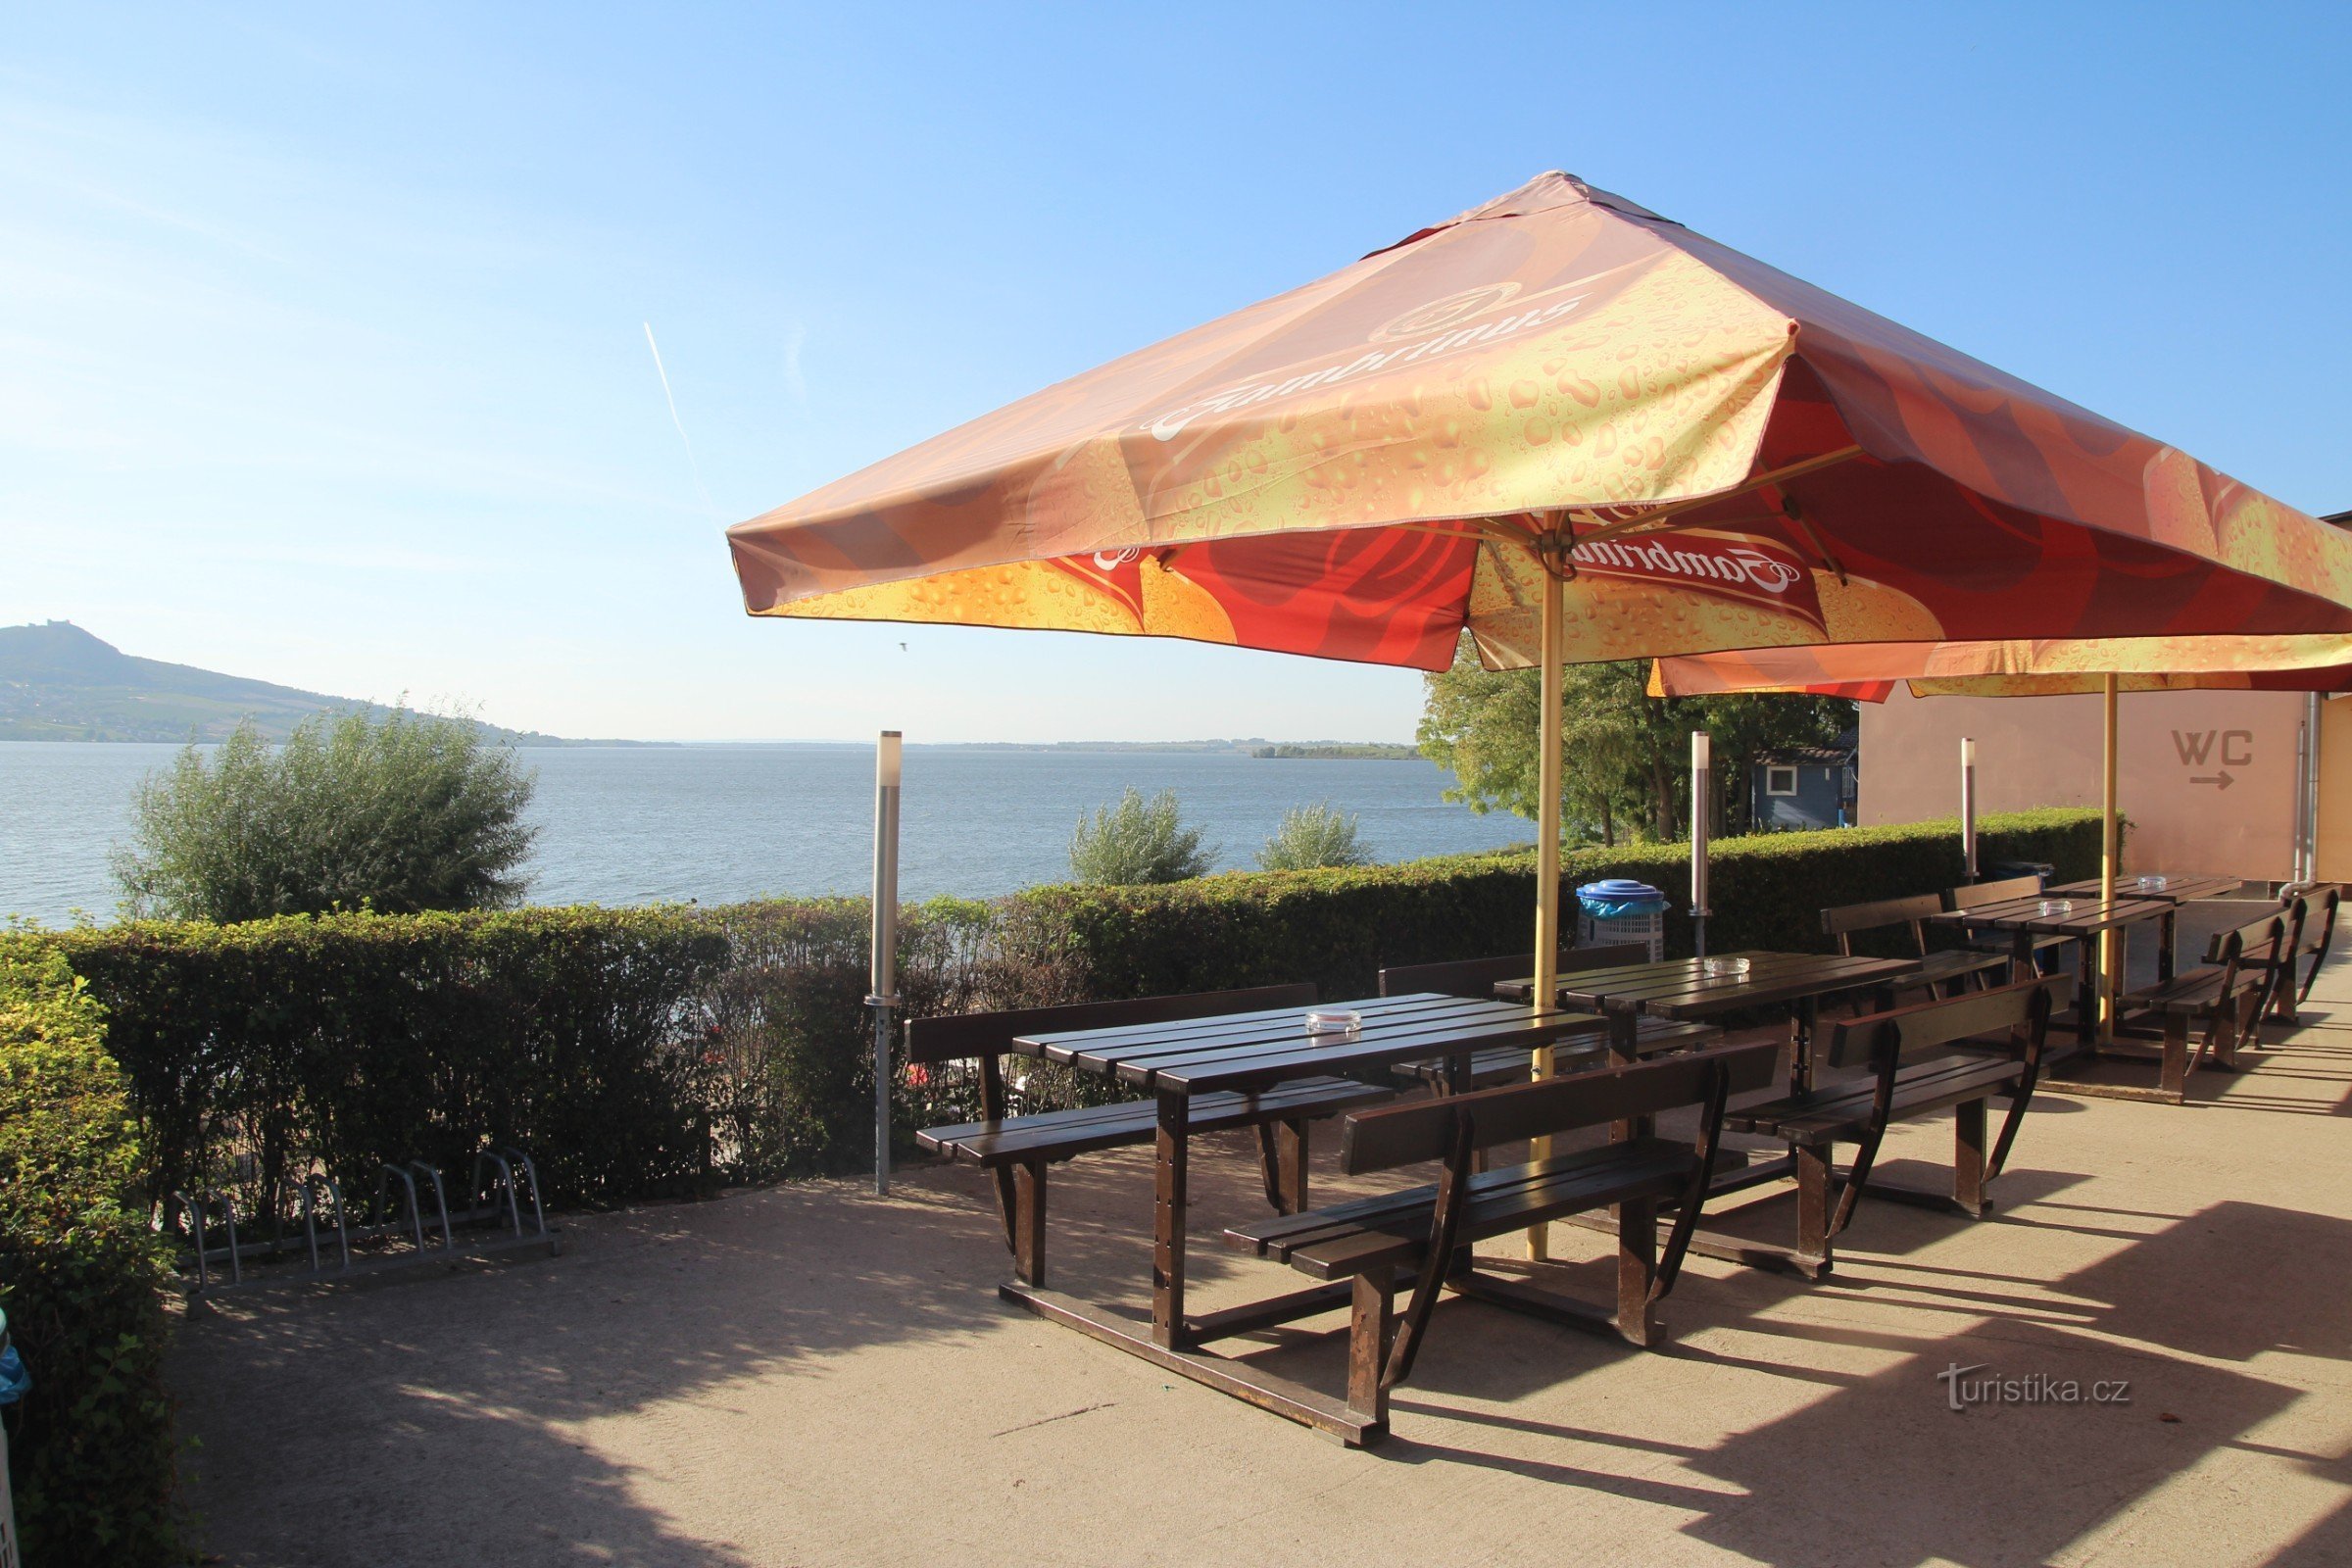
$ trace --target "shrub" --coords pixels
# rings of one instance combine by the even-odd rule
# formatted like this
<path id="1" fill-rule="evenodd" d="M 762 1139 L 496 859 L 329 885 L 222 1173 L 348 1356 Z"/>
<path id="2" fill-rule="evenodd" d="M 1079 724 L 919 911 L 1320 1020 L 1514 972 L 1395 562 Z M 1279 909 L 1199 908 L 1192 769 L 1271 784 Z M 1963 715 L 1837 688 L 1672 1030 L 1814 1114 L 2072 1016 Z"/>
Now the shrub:
<path id="1" fill-rule="evenodd" d="M 1065 992 L 1108 999 L 1311 979 L 1332 999 L 1369 995 L 1383 965 L 1523 952 L 1532 944 L 1534 853 L 1529 849 L 1279 876 L 1225 874 L 1171 887 L 1054 887 L 1030 889 L 1007 900 L 999 938 L 1008 957 L 1059 972 Z M 1962 879 L 1957 824 L 1946 821 L 1718 839 L 1712 848 L 1710 945 L 1714 951 L 1827 949 L 1817 914 L 1822 907 L 1941 888 Z M 1980 849 L 1986 858 L 2052 861 L 2065 878 L 2096 874 L 2099 815 L 2089 810 L 2046 810 L 1981 818 Z M 1686 900 L 1689 846 L 1667 843 L 1571 850 L 1563 858 L 1563 900 L 1572 917 L 1574 887 L 1608 875 L 1634 876 L 1669 891 L 1668 952 L 1692 951 Z"/>
<path id="2" fill-rule="evenodd" d="M 161 1244 L 127 1197 L 141 1174 L 142 1151 L 119 1069 L 104 1051 L 102 1011 L 60 956 L 30 934 L 0 934 L 0 1306 L 34 1377 L 10 1451 L 24 1556 L 30 1562 L 151 1563 L 180 1558 L 172 1503 L 173 1458 L 171 1408 L 160 1377 L 167 1326 L 161 1293 L 167 1274 Z"/>
<path id="3" fill-rule="evenodd" d="M 379 1162 L 425 1158 L 463 1177 L 484 1138 L 530 1152 L 551 1202 L 609 1202 L 697 1189 L 713 1179 L 702 1099 L 710 1070 L 698 993 L 726 960 L 726 936 L 686 910 L 588 908 L 404 915 L 289 916 L 232 926 L 146 923 L 64 931 L 51 936 L 113 1015 L 112 1045 L 149 1137 L 148 1197 L 184 1187 L 231 1185 L 248 1214 L 315 1166 L 365 1188 Z"/>
<path id="4" fill-rule="evenodd" d="M 864 1002 L 869 987 L 870 905 L 863 899 L 765 902 L 716 908 L 707 917 L 729 941 L 730 961 L 699 994 L 709 1021 L 716 1071 L 708 1089 L 718 1163 L 735 1180 L 805 1176 L 870 1166 L 873 1146 L 871 1014 Z M 898 987 L 903 1017 L 969 1010 L 981 995 L 990 968 L 984 952 L 994 913 L 987 905 L 942 898 L 901 910 Z M 914 1129 L 977 1116 L 976 1094 L 956 1081 L 899 1073 L 894 1083 L 894 1126 L 899 1150 L 910 1149 Z"/>
<path id="5" fill-rule="evenodd" d="M 193 744 L 142 785 L 134 806 L 133 844 L 116 858 L 127 914 L 226 922 L 367 907 L 393 913 L 506 906 L 518 900 L 524 883 L 516 873 L 534 835 L 519 819 L 534 787 L 509 748 L 492 746 L 469 720 L 396 710 L 376 719 L 365 709 L 306 718 L 274 753 L 248 720 L 210 758 Z"/>
<path id="6" fill-rule="evenodd" d="M 1116 805 L 1098 809 L 1091 823 L 1082 815 L 1070 845 L 1070 862 L 1074 876 L 1082 883 L 1105 885 L 1164 884 L 1200 877 L 1212 865 L 1218 849 L 1201 847 L 1201 829 L 1185 826 L 1173 789 L 1148 800 L 1131 786 Z"/>
<path id="7" fill-rule="evenodd" d="M 1369 862 L 1370 855 L 1359 841 L 1357 816 L 1333 809 L 1328 803 L 1287 809 L 1277 831 L 1257 857 L 1258 866 L 1267 871 L 1282 871 L 1359 866 Z"/>

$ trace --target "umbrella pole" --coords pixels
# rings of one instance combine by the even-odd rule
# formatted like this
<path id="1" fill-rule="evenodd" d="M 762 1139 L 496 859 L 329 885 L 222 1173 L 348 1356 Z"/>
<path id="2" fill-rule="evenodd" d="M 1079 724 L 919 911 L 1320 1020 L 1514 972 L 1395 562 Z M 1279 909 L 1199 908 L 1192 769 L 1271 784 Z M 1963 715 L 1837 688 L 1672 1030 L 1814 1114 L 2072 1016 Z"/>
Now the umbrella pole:
<path id="1" fill-rule="evenodd" d="M 2108 673 L 2103 682 L 2102 877 L 2110 897 L 2119 874 L 2118 762 L 2119 684 L 2116 674 Z M 2112 1034 L 2122 948 L 2121 931 L 2110 930 L 2101 934 L 2099 991 L 2097 1003 L 2100 1039 Z"/>
<path id="2" fill-rule="evenodd" d="M 1543 578 L 1541 608 L 1541 709 L 1539 734 L 1539 788 L 1534 1008 L 1541 1012 L 1556 1004 L 1557 954 L 1560 947 L 1559 908 L 1562 764 L 1562 721 L 1564 631 L 1564 585 L 1557 575 L 1547 570 Z M 1536 1225 L 1526 1232 L 1528 1258 L 1538 1261 L 1547 1258 L 1547 1228 Z M 1533 1052 L 1532 1076 L 1539 1079 L 1552 1075 L 1554 1051 L 1544 1046 Z M 1532 1142 L 1531 1156 L 1539 1161 L 1551 1157 L 1550 1138 L 1537 1138 Z"/>

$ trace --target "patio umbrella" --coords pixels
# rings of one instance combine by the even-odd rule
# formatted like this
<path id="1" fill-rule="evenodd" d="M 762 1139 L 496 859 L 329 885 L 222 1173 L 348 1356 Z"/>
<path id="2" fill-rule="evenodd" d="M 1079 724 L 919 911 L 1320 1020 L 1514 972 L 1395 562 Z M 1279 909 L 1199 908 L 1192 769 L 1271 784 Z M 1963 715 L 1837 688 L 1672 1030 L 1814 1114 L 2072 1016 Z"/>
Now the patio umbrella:
<path id="1" fill-rule="evenodd" d="M 1558 938 L 1559 681 L 1563 662 L 1766 646 L 1910 639 L 2352 632 L 2352 540 L 2186 457 L 1573 177 L 1554 172 L 1293 290 L 1061 382 L 728 530 L 745 603 L 752 614 L 975 624 L 1162 636 L 1439 670 L 1466 632 L 1487 666 L 1544 669 L 1536 998 L 1548 998 Z"/>
<path id="2" fill-rule="evenodd" d="M 1900 683 L 1915 696 L 2034 697 L 2100 693 L 2103 698 L 2102 792 L 2102 877 L 2111 885 L 2119 873 L 2118 698 L 2122 692 L 2227 690 L 2325 693 L 2352 692 L 2352 638 L 2308 635 L 1872 644 L 1767 649 L 1659 659 L 1652 664 L 1651 696 L 1676 697 L 1731 693 L 1800 693 L 1884 703 Z M 2114 932 L 2102 937 L 2102 1013 L 2112 1013 L 2115 978 Z"/>

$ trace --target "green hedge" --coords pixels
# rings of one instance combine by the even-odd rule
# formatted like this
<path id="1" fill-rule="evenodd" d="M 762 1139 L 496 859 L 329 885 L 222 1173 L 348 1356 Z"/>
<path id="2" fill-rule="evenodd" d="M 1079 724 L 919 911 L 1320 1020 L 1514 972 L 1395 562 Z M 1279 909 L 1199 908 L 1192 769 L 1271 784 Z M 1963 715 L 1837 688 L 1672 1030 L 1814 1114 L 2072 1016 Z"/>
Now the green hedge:
<path id="1" fill-rule="evenodd" d="M 167 1276 L 163 1246 L 130 1194 L 143 1169 L 143 1153 L 121 1072 L 105 1051 L 103 1012 L 57 953 L 29 937 L 0 933 L 0 1307 L 35 1380 L 11 1427 L 10 1461 L 25 1562 L 149 1564 L 181 1559 L 172 1500 L 173 1458 L 171 1406 L 160 1376 L 167 1327 L 161 1292 Z"/>
<path id="2" fill-rule="evenodd" d="M 425 1158 L 463 1177 L 483 1139 L 529 1150 L 550 1202 L 603 1202 L 690 1190 L 709 1179 L 709 1138 L 698 1111 L 708 1056 L 694 997 L 725 961 L 727 940 L 692 914 L 672 909 L 541 908 L 469 914 L 291 916 L 237 925 L 138 923 L 69 930 L 52 937 L 115 1020 L 109 1046 L 124 1069 L 150 1145 L 146 1195 L 159 1200 L 176 1189 L 225 1185 L 241 1194 L 245 1212 L 316 1166 L 343 1177 L 358 1200 L 379 1162 Z"/>
<path id="3" fill-rule="evenodd" d="M 1062 970 L 1071 993 L 1108 999 L 1312 979 L 1332 999 L 1371 995 L 1382 966 L 1528 951 L 1531 946 L 1535 858 L 1532 849 L 1348 870 L 1227 874 L 1159 887 L 1038 887 L 1005 900 L 1003 942 L 1034 965 Z M 1897 826 L 1766 834 L 1716 841 L 1711 857 L 1712 950 L 1822 948 L 1820 908 L 1939 889 L 1962 880 L 1957 822 L 1949 819 Z M 2062 878 L 2096 875 L 2101 827 L 2095 810 L 2048 809 L 1981 819 L 1980 860 L 2022 859 L 2053 863 Z M 1690 953 L 1688 844 L 1660 843 L 1572 852 L 1563 858 L 1563 897 L 1571 920 L 1575 886 L 1611 875 L 1638 878 L 1669 892 L 1668 952 Z"/>

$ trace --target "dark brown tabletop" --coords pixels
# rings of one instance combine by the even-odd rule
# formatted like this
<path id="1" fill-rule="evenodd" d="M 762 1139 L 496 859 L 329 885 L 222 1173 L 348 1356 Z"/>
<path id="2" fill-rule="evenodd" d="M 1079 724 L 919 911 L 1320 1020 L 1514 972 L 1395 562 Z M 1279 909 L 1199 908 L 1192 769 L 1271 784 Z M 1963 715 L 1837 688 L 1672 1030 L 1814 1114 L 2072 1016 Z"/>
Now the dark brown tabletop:
<path id="1" fill-rule="evenodd" d="M 2112 892 L 2118 897 L 2165 900 L 2177 904 L 2236 891 L 2244 885 L 2242 879 L 2217 875 L 2166 875 L 2163 889 L 2143 889 L 2139 884 L 2139 874 L 2115 877 Z M 2045 896 L 2070 897 L 2096 897 L 2103 888 L 2099 878 L 2090 878 L 2052 887 Z"/>
<path id="2" fill-rule="evenodd" d="M 1928 915 L 1930 921 L 2009 932 L 2056 935 L 2083 939 L 2107 930 L 2167 917 L 2177 906 L 2170 898 L 2129 896 L 2102 901 L 2095 892 L 2073 898 L 2054 892 Z M 2042 905 L 2053 902 L 2073 904 L 2067 912 L 2042 913 Z"/>
<path id="3" fill-rule="evenodd" d="M 1748 958 L 1750 965 L 1747 975 L 1707 975 L 1697 957 L 1582 971 L 1560 977 L 1557 996 L 1563 1004 L 1611 1011 L 1639 1011 L 1665 1018 L 1697 1019 L 1745 1007 L 1807 1000 L 1841 991 L 1889 983 L 1917 971 L 1916 959 L 1848 956 L 1837 955 L 1750 952 L 1720 956 Z M 1525 1002 L 1533 995 L 1533 977 L 1496 986 L 1497 997 Z"/>
<path id="4" fill-rule="evenodd" d="M 1016 1038 L 1013 1050 L 1142 1088 L 1194 1094 L 1219 1090 L 1253 1090 L 1300 1077 L 1351 1072 L 1509 1045 L 1537 1049 L 1562 1039 L 1600 1034 L 1607 1020 L 1593 1013 L 1558 1010 L 1536 1014 L 1527 1005 L 1429 994 L 1322 1004 L 1312 1011 L 1352 1010 L 1361 1016 L 1356 1036 L 1305 1033 L 1305 1009 L 1296 1007 L 1222 1016 Z"/>

